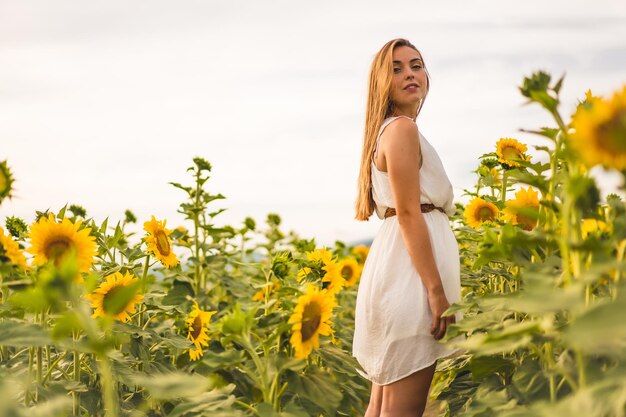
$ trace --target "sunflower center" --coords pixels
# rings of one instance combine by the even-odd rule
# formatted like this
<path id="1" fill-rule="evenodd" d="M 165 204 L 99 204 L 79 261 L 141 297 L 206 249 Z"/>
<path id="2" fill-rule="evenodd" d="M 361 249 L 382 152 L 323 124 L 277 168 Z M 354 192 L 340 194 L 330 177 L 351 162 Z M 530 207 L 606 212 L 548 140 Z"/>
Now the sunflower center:
<path id="1" fill-rule="evenodd" d="M 302 317 L 302 327 L 301 331 L 302 337 L 302 342 L 306 342 L 314 336 L 319 328 L 321 321 L 321 308 L 319 304 L 315 302 L 311 302 L 305 306 Z"/>
<path id="2" fill-rule="evenodd" d="M 521 155 L 519 151 L 515 148 L 513 147 L 504 147 L 502 151 L 503 158 L 508 160 L 521 159 Z"/>
<path id="3" fill-rule="evenodd" d="M 121 285 L 113 287 L 103 296 L 103 300 L 102 307 L 106 314 L 111 315 L 117 315 L 125 311 L 127 305 L 119 305 L 119 302 L 114 302 L 114 301 L 119 293 L 127 287 Z"/>
<path id="4" fill-rule="evenodd" d="M 200 335 L 203 327 L 203 325 L 202 320 L 200 314 L 198 314 L 194 319 L 194 320 L 191 327 L 191 336 L 195 342 Z"/>
<path id="5" fill-rule="evenodd" d="M 161 255 L 168 256 L 170 253 L 170 249 L 171 251 L 169 240 L 167 236 L 163 231 L 159 230 L 160 231 L 157 231 L 155 236 L 156 246 Z"/>
<path id="6" fill-rule="evenodd" d="M 623 132 L 626 127 L 626 108 L 618 110 L 610 119 L 598 126 L 598 130 L 601 144 L 606 147 L 608 152 L 615 154 L 622 154 L 626 153 L 626 140 L 624 140 Z"/>
<path id="7" fill-rule="evenodd" d="M 341 271 L 342 276 L 347 280 L 351 278 L 354 272 L 352 267 L 348 265 L 344 265 Z"/>
<path id="8" fill-rule="evenodd" d="M 47 258 L 53 260 L 57 261 L 61 259 L 63 255 L 65 255 L 72 246 L 72 241 L 66 237 L 59 237 L 46 242 L 44 249 L 44 252 Z"/>
<path id="9" fill-rule="evenodd" d="M 495 214 L 491 208 L 489 207 L 482 207 L 477 211 L 477 216 L 480 221 L 484 221 L 489 220 L 493 218 Z"/>

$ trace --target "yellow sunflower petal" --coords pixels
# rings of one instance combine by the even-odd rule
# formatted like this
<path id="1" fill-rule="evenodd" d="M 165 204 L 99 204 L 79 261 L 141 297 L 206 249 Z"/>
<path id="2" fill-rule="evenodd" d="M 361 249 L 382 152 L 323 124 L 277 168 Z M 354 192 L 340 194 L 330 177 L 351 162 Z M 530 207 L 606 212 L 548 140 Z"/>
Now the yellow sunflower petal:
<path id="1" fill-rule="evenodd" d="M 356 255 L 357 259 L 361 264 L 365 263 L 365 261 L 369 253 L 369 247 L 364 245 L 358 245 L 352 249 L 352 253 Z"/>
<path id="2" fill-rule="evenodd" d="M 306 253 L 307 259 L 314 262 L 317 261 L 321 261 L 325 265 L 329 264 L 332 260 L 332 252 L 331 252 L 325 248 L 318 248 L 313 251 Z"/>
<path id="3" fill-rule="evenodd" d="M 194 300 L 194 306 L 192 310 L 185 321 L 187 333 L 187 339 L 191 341 L 194 344 L 194 348 L 189 349 L 188 352 L 191 360 L 196 360 L 203 356 L 203 347 L 207 347 L 209 342 L 208 327 L 211 317 L 217 312 L 213 311 L 204 311 L 200 309 L 198 303 Z"/>
<path id="4" fill-rule="evenodd" d="M 496 205 L 481 198 L 477 197 L 472 199 L 466 207 L 464 211 L 464 217 L 468 225 L 476 229 L 479 229 L 481 224 L 486 221 L 493 221 L 498 217 L 499 211 Z"/>
<path id="5" fill-rule="evenodd" d="M 570 138 L 570 143 L 584 163 L 590 167 L 600 164 L 606 168 L 613 168 L 619 170 L 626 170 L 626 84 L 620 90 L 615 92 L 609 100 L 598 97 L 594 97 L 588 92 L 586 102 L 578 106 L 577 110 L 572 118 L 572 125 L 575 131 Z"/>
<path id="6" fill-rule="evenodd" d="M 331 261 L 322 268 L 326 272 L 322 278 L 322 282 L 328 283 L 328 290 L 332 295 L 336 294 L 345 286 L 346 282 L 342 274 L 342 268 L 341 264 Z"/>
<path id="7" fill-rule="evenodd" d="M 165 228 L 166 220 L 157 221 L 153 215 L 150 221 L 144 222 L 144 230 L 149 233 L 144 239 L 148 248 L 148 252 L 154 256 L 167 268 L 172 268 L 178 265 L 179 262 L 173 250 L 172 244 L 169 236 L 173 231 Z"/>
<path id="8" fill-rule="evenodd" d="M 87 228 L 80 229 L 81 224 L 80 220 L 73 224 L 69 219 L 65 218 L 60 222 L 56 221 L 54 216 L 51 212 L 47 217 L 43 217 L 37 222 L 31 225 L 29 235 L 31 247 L 26 251 L 34 255 L 34 265 L 41 265 L 53 260 L 57 266 L 70 253 L 74 251 L 76 255 L 80 272 L 87 272 L 91 267 L 94 261 L 94 257 L 97 253 L 96 246 L 95 237 L 90 235 L 91 228 Z"/>
<path id="9" fill-rule="evenodd" d="M 359 264 L 355 258 L 349 257 L 342 259 L 339 263 L 339 268 L 344 279 L 346 287 L 352 287 L 357 283 L 360 278 L 363 266 Z"/>
<path id="10" fill-rule="evenodd" d="M 105 277 L 104 282 L 99 285 L 92 293 L 86 295 L 85 297 L 92 302 L 92 307 L 94 310 L 93 317 L 102 317 L 109 316 L 120 321 L 127 322 L 131 319 L 130 315 L 135 313 L 135 306 L 143 300 L 143 295 L 139 293 L 137 288 L 139 280 L 133 275 L 128 272 L 124 274 L 116 272 Z M 115 307 L 115 310 L 111 310 L 110 303 L 122 289 L 127 288 L 131 286 L 135 287 L 134 293 L 130 294 L 125 294 L 125 304 Z"/>
<path id="11" fill-rule="evenodd" d="M 506 201 L 506 207 L 503 211 L 503 215 L 505 219 L 513 224 L 519 224 L 526 230 L 531 230 L 537 225 L 537 220 L 523 214 L 522 211 L 527 210 L 538 210 L 540 203 L 538 197 L 538 192 L 529 187 L 528 188 L 519 190 L 515 195 L 515 199 Z"/>
<path id="12" fill-rule="evenodd" d="M 305 358 L 311 353 L 313 349 L 319 347 L 319 335 L 330 335 L 332 332 L 331 325 L 332 311 L 336 303 L 334 296 L 326 291 L 321 291 L 313 285 L 309 285 L 306 290 L 305 294 L 299 297 L 298 302 L 289 321 L 292 325 L 292 335 L 290 338 L 290 342 L 294 349 L 296 358 Z"/>
<path id="13" fill-rule="evenodd" d="M 498 157 L 498 161 L 511 167 L 517 167 L 521 166 L 520 161 L 527 161 L 530 159 L 524 154 L 527 150 L 527 146 L 512 138 L 501 138 L 496 144 L 496 153 Z"/>
<path id="14" fill-rule="evenodd" d="M 13 240 L 11 235 L 7 233 L 5 236 L 4 232 L 4 228 L 0 227 L 0 256 L 6 257 L 9 261 L 9 262 L 23 270 L 27 269 L 26 259 L 17 242 Z"/>

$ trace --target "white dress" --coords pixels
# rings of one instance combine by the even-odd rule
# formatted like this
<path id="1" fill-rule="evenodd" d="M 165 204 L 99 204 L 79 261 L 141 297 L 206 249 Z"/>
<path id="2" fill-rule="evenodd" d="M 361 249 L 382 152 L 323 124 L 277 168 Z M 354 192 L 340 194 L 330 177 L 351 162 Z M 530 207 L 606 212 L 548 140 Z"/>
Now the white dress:
<path id="1" fill-rule="evenodd" d="M 353 355 L 366 373 L 359 371 L 365 378 L 379 385 L 390 384 L 432 364 L 437 360 L 456 352 L 452 348 L 437 340 L 430 333 L 432 318 L 427 298 L 427 293 L 419 274 L 413 265 L 405 245 L 396 215 L 384 219 L 386 208 L 395 206 L 387 173 L 379 170 L 372 160 L 372 186 L 377 215 L 383 221 L 373 241 L 361 275 L 355 309 L 355 329 L 353 343 Z M 436 210 L 424 214 L 433 253 L 447 299 L 451 304 L 460 301 L 460 262 L 458 244 L 450 225 L 448 216 L 454 214 L 453 190 L 438 154 L 424 136 L 419 133 L 422 158 L 422 165 L 420 169 L 420 181 L 421 203 L 430 203 L 443 208 L 446 214 Z M 381 133 L 396 117 L 386 118 L 378 133 L 375 156 Z M 457 321 L 462 316 L 457 312 Z"/>

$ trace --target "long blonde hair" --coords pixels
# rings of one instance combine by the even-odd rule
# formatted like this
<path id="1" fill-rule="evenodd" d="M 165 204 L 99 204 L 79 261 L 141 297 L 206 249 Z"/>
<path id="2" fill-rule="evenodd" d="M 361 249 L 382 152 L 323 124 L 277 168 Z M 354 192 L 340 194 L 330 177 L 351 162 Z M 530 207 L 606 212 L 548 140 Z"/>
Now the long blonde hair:
<path id="1" fill-rule="evenodd" d="M 393 51 L 396 47 L 407 46 L 413 49 L 422 55 L 420 51 L 406 39 L 400 38 L 388 41 L 375 56 L 370 68 L 365 123 L 365 128 L 360 170 L 358 181 L 358 192 L 355 206 L 356 212 L 356 219 L 362 221 L 368 221 L 374 211 L 375 205 L 372 193 L 371 164 L 379 129 L 385 119 L 393 114 L 394 107 L 391 98 L 393 75 Z M 429 90 L 430 84 L 430 77 L 426 70 L 427 78 L 426 94 L 420 103 L 417 114 L 419 114 Z M 426 71 L 425 63 L 423 64 Z"/>

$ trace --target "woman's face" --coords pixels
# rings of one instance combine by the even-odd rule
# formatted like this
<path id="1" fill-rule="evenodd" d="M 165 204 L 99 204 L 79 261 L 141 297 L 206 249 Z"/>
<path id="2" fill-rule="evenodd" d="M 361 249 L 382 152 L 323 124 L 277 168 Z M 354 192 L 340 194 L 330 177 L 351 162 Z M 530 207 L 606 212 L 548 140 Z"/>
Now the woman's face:
<path id="1" fill-rule="evenodd" d="M 392 93 L 391 98 L 395 106 L 401 108 L 412 108 L 416 106 L 418 102 L 426 96 L 427 90 L 427 77 L 420 54 L 412 48 L 407 46 L 401 46 L 394 49 L 392 54 L 393 64 L 393 72 Z"/>

